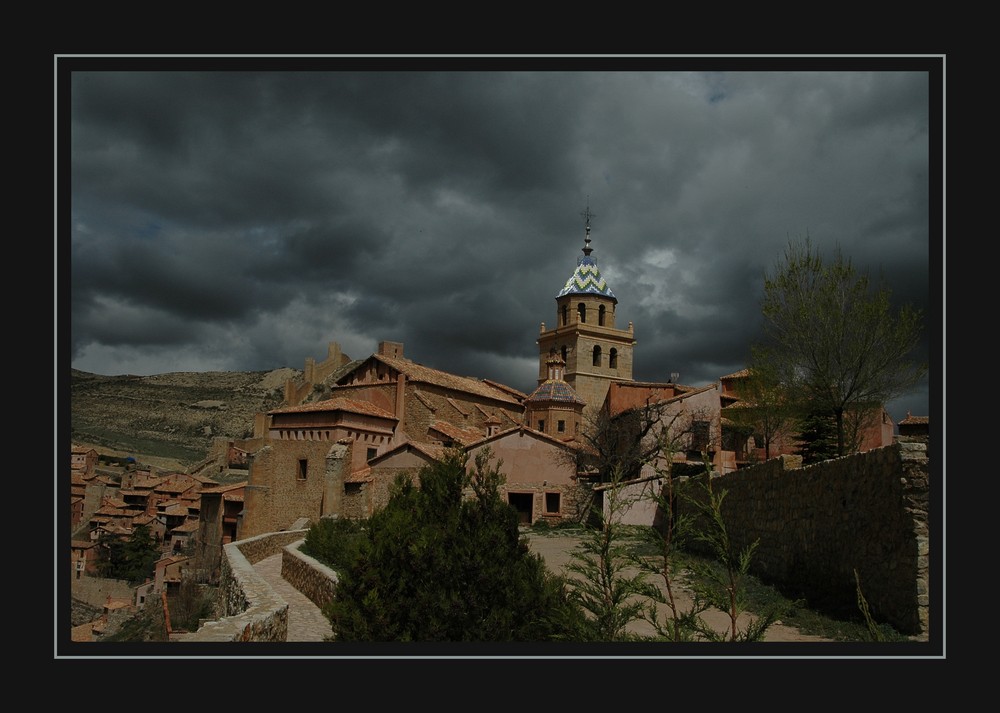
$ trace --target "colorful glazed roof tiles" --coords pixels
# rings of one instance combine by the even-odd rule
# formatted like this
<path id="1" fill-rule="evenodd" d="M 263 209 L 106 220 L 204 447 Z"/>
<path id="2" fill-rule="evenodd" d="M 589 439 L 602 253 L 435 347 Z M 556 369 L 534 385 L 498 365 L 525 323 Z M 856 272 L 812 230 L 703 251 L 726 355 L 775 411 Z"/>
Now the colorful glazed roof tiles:
<path id="1" fill-rule="evenodd" d="M 571 294 L 598 294 L 613 299 L 617 299 L 600 272 L 594 259 L 587 254 L 578 259 L 578 266 L 556 297 L 560 297 Z"/>

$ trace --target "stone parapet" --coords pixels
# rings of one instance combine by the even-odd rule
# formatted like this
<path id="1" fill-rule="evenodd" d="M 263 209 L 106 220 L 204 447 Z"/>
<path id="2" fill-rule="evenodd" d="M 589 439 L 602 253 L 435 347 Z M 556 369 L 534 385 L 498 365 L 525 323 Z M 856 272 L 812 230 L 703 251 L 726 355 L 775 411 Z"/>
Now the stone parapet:
<path id="1" fill-rule="evenodd" d="M 287 642 L 288 622 L 288 605 L 254 569 L 253 564 L 281 551 L 290 543 L 303 539 L 307 530 L 293 530 L 266 534 L 227 544 L 224 548 L 220 588 L 222 618 L 204 623 L 196 632 L 179 635 L 172 640 L 180 642 L 234 642 L 243 641 L 266 642 Z"/>

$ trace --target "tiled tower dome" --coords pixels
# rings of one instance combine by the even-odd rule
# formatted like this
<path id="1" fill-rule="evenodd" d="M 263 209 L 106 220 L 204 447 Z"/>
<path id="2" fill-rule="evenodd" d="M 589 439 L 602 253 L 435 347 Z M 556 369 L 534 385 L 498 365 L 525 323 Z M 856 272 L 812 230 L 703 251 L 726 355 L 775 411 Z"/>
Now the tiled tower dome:
<path id="1" fill-rule="evenodd" d="M 583 251 L 584 255 L 578 258 L 576 270 L 566 282 L 561 291 L 557 294 L 557 298 L 573 294 L 595 294 L 609 298 L 617 303 L 617 299 L 600 272 L 595 260 L 591 256 L 592 249 L 590 246 L 589 223 Z"/>

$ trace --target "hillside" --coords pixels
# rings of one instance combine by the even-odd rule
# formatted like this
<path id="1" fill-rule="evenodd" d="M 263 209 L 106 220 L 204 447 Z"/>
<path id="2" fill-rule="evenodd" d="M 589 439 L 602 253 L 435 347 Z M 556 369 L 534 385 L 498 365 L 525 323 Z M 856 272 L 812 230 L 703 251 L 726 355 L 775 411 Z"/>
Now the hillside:
<path id="1" fill-rule="evenodd" d="M 111 455 L 133 455 L 141 462 L 162 467 L 183 469 L 204 459 L 215 436 L 242 438 L 252 435 L 254 414 L 281 406 L 286 379 L 300 377 L 303 372 L 290 368 L 261 372 L 179 372 L 145 376 L 103 376 L 72 369 L 70 402 L 72 442 Z"/>

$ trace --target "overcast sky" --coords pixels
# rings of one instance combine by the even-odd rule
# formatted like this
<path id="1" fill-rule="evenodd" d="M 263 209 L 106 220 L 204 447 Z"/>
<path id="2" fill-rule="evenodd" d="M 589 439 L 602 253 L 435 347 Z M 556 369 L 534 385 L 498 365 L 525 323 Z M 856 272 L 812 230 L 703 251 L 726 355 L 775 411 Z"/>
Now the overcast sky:
<path id="1" fill-rule="evenodd" d="M 403 342 L 409 359 L 453 373 L 496 380 L 529 393 L 537 384 L 539 324 L 555 325 L 555 298 L 583 253 L 585 208 L 591 211 L 593 257 L 617 298 L 617 327 L 635 327 L 634 378 L 704 385 L 747 366 L 750 344 L 760 336 L 764 272 L 773 270 L 789 241 L 808 237 L 829 258 L 837 245 L 858 269 L 884 279 L 895 301 L 925 309 L 927 320 L 919 358 L 930 359 L 933 384 L 940 389 L 943 326 L 942 171 L 940 80 L 926 73 L 933 62 L 808 64 L 793 57 L 760 71 L 743 61 L 639 60 L 613 65 L 546 60 L 428 65 L 412 60 L 358 66 L 343 58 L 287 63 L 235 58 L 221 70 L 203 60 L 159 59 L 151 72 L 137 58 L 112 58 L 96 65 L 75 58 L 56 114 L 72 140 L 57 143 L 57 185 L 64 190 L 56 262 L 69 260 L 69 333 L 57 326 L 57 349 L 71 351 L 71 367 L 103 375 L 302 368 L 307 357 L 323 360 L 333 340 L 352 358 L 368 357 L 382 340 Z M 929 414 L 927 381 L 889 406 L 893 418 Z"/>

